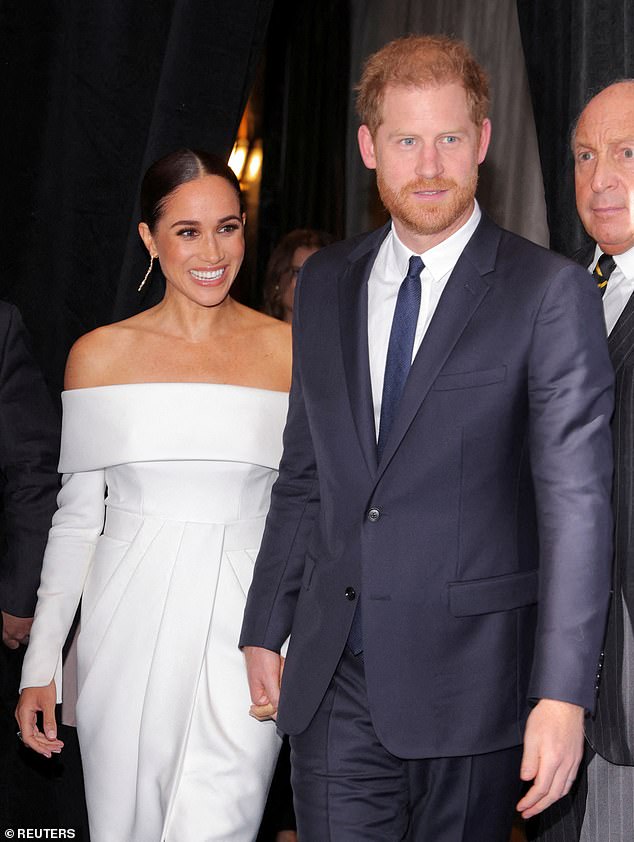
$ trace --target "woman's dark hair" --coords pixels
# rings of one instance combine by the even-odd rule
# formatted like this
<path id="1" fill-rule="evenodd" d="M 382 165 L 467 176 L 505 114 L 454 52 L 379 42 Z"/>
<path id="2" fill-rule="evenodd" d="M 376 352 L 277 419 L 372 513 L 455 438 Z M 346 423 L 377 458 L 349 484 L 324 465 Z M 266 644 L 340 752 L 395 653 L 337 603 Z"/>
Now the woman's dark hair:
<path id="1" fill-rule="evenodd" d="M 183 148 L 162 157 L 149 167 L 143 178 L 140 197 L 141 219 L 153 232 L 162 214 L 166 200 L 175 189 L 186 183 L 207 175 L 216 175 L 226 180 L 236 192 L 240 203 L 240 212 L 244 212 L 243 201 L 239 181 L 234 173 L 218 155 L 201 150 L 194 150 Z"/>
<path id="2" fill-rule="evenodd" d="M 284 236 L 272 252 L 267 265 L 263 293 L 263 309 L 265 313 L 279 319 L 284 319 L 284 311 L 282 301 L 282 294 L 285 284 L 291 280 L 292 258 L 297 248 L 304 247 L 311 249 L 319 249 L 333 243 L 336 239 L 329 233 L 324 231 L 312 229 L 295 229 Z"/>

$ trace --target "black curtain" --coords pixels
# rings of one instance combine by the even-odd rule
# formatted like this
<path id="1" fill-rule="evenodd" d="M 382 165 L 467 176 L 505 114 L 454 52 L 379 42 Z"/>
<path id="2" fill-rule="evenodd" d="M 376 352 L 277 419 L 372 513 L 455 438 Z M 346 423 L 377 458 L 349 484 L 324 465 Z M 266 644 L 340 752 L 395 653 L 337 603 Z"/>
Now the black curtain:
<path id="1" fill-rule="evenodd" d="M 258 253 L 259 275 L 263 277 L 265 264 L 272 249 L 281 236 L 294 228 L 308 227 L 326 230 L 341 239 L 345 233 L 345 166 L 347 111 L 349 95 L 350 10 L 348 0 L 304 0 L 302 4 L 286 0 L 276 0 L 267 38 L 263 106 L 264 159 L 260 195 L 260 220 Z"/>
<path id="2" fill-rule="evenodd" d="M 573 164 L 568 141 L 572 124 L 588 98 L 600 88 L 617 79 L 634 75 L 634 0 L 516 0 L 538 135 L 552 248 L 566 254 L 572 254 L 588 240 L 575 211 Z"/>
<path id="3" fill-rule="evenodd" d="M 145 299 L 135 293 L 148 261 L 137 235 L 137 193 L 143 171 L 152 160 L 181 145 L 207 148 L 222 155 L 228 154 L 248 95 L 274 0 L 233 0 L 229 5 L 205 0 L 40 0 L 36 3 L 12 0 L 0 4 L 1 106 L 0 136 L 4 171 L 1 195 L 0 256 L 0 296 L 13 301 L 22 309 L 53 392 L 61 388 L 64 360 L 74 338 L 98 325 L 130 315 L 158 298 L 162 285 L 156 277 Z"/>

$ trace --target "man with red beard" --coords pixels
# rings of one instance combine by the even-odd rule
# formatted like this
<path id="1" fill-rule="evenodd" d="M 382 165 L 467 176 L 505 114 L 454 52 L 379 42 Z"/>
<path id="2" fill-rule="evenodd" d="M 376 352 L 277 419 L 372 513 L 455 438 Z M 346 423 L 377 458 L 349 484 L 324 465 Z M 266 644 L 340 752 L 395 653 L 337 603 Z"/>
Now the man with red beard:
<path id="1" fill-rule="evenodd" d="M 486 75 L 462 43 L 445 37 L 421 36 L 392 41 L 367 61 L 358 93 L 360 151 L 366 166 L 376 169 L 380 195 L 392 218 L 381 230 L 324 249 L 304 263 L 294 303 L 294 371 L 283 456 L 245 614 L 242 636 L 255 715 L 278 715 L 279 728 L 290 735 L 298 835 L 302 842 L 400 840 L 447 842 L 507 842 L 522 780 L 527 790 L 516 807 L 528 818 L 569 791 L 582 753 L 584 713 L 594 706 L 595 681 L 609 594 L 612 379 L 599 293 L 585 270 L 494 225 L 474 200 L 479 164 L 484 160 L 491 133 Z M 281 645 L 291 635 L 280 693 Z"/>

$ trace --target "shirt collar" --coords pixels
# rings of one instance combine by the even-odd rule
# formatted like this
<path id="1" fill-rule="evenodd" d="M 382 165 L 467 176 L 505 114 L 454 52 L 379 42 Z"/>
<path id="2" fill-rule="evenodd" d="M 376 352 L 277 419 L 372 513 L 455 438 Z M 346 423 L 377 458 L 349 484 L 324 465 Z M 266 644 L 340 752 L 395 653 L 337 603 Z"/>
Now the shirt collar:
<path id="1" fill-rule="evenodd" d="M 427 251 L 419 255 L 432 277 L 433 282 L 439 281 L 453 269 L 465 247 L 479 224 L 482 214 L 477 201 L 474 200 L 474 208 L 470 217 L 464 225 L 446 239 Z M 409 267 L 409 259 L 414 253 L 401 242 L 392 224 L 392 245 L 393 255 L 401 277 L 405 277 Z"/>
<path id="2" fill-rule="evenodd" d="M 618 268 L 627 279 L 634 280 L 634 246 L 624 253 L 613 256 Z M 598 245 L 596 245 L 594 257 L 591 265 L 589 268 L 592 270 L 602 252 Z"/>

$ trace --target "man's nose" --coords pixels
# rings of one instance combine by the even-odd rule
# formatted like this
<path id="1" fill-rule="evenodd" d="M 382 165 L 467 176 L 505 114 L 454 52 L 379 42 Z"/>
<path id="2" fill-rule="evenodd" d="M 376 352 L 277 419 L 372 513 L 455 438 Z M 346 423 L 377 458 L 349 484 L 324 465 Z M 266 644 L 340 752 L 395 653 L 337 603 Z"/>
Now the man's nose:
<path id="1" fill-rule="evenodd" d="M 591 185 L 593 192 L 603 192 L 610 189 L 616 185 L 617 181 L 617 173 L 613 161 L 606 155 L 599 155 L 595 160 L 594 168 L 592 174 Z"/>
<path id="2" fill-rule="evenodd" d="M 441 174 L 443 169 L 441 157 L 435 144 L 423 145 L 419 148 L 416 164 L 416 174 L 420 177 L 428 179 L 432 179 Z"/>

